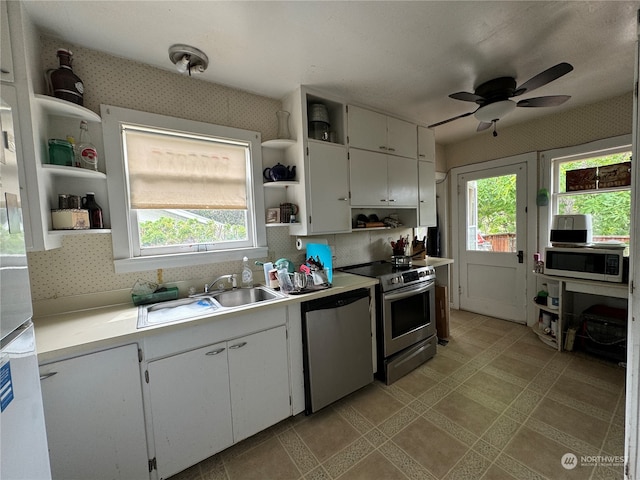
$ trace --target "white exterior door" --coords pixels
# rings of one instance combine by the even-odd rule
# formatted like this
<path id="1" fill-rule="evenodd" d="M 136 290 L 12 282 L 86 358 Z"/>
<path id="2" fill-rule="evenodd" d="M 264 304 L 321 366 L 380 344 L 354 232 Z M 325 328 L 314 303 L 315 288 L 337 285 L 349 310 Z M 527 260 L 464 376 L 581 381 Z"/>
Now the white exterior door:
<path id="1" fill-rule="evenodd" d="M 475 171 L 458 175 L 458 244 L 460 309 L 522 323 L 526 323 L 526 225 L 526 183 L 527 166 L 525 162 L 511 165 Z"/>

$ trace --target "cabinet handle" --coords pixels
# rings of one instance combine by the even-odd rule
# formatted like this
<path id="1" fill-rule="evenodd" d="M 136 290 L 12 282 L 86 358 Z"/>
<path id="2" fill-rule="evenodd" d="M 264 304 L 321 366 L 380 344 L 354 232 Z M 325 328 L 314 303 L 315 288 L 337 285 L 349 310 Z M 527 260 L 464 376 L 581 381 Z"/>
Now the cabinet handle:
<path id="1" fill-rule="evenodd" d="M 386 200 L 388 199 L 382 199 L 379 201 L 384 202 L 388 201 Z"/>
<path id="2" fill-rule="evenodd" d="M 233 346 L 229 346 L 229 349 L 238 349 L 243 347 L 248 343 L 246 342 L 240 342 L 242 343 L 231 345 Z"/>
<path id="3" fill-rule="evenodd" d="M 40 381 L 42 381 L 51 377 L 57 374 L 59 372 L 52 372 L 48 373 L 40 375 Z"/>
<path id="4" fill-rule="evenodd" d="M 379 149 L 383 150 L 387 150 L 387 147 L 385 146 L 379 146 Z"/>
<path id="5" fill-rule="evenodd" d="M 388 151 L 395 152 L 395 148 L 391 147 L 390 148 L 389 146 Z"/>
<path id="6" fill-rule="evenodd" d="M 220 354 L 221 353 L 226 349 L 224 348 L 219 348 L 205 353 L 205 355 L 211 356 Z"/>
<path id="7" fill-rule="evenodd" d="M 425 201 L 424 200 L 420 200 L 420 203 L 425 203 Z"/>
<path id="8" fill-rule="evenodd" d="M 396 200 L 394 199 L 390 199 L 387 201 L 391 202 L 395 202 Z"/>
<path id="9" fill-rule="evenodd" d="M 344 197 L 342 198 L 338 198 L 339 201 L 348 201 L 349 199 Z"/>
<path id="10" fill-rule="evenodd" d="M 426 158 L 426 155 L 424 154 L 419 154 L 418 156 L 421 158 Z"/>

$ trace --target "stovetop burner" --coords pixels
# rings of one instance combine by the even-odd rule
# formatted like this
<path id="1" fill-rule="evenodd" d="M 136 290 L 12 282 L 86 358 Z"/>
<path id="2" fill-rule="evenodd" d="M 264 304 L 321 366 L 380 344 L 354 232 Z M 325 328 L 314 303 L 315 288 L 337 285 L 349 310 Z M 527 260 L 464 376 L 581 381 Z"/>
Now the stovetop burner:
<path id="1" fill-rule="evenodd" d="M 376 261 L 367 263 L 344 267 L 340 269 L 345 272 L 368 277 L 379 279 L 382 291 L 387 291 L 396 289 L 413 284 L 430 281 L 435 278 L 435 272 L 434 268 L 429 266 L 419 267 L 414 266 L 408 267 L 395 267 L 392 262 L 382 261 Z"/>

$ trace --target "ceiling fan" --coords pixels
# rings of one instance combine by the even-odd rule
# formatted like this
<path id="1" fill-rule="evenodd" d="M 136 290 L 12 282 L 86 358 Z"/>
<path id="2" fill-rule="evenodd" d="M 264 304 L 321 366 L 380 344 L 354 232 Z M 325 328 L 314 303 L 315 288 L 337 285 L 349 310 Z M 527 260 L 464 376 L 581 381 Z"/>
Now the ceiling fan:
<path id="1" fill-rule="evenodd" d="M 458 100 L 473 102 L 479 105 L 477 109 L 431 125 L 428 127 L 436 127 L 467 116 L 474 115 L 480 122 L 477 128 L 478 132 L 494 126 L 493 137 L 497 136 L 496 122 L 512 111 L 517 107 L 548 107 L 561 105 L 571 97 L 567 95 L 558 95 L 528 98 L 516 102 L 510 99 L 530 92 L 555 80 L 572 71 L 574 67 L 568 63 L 562 62 L 538 74 L 518 87 L 514 77 L 499 77 L 483 83 L 475 88 L 474 93 L 464 92 L 452 93 L 449 97 Z"/>

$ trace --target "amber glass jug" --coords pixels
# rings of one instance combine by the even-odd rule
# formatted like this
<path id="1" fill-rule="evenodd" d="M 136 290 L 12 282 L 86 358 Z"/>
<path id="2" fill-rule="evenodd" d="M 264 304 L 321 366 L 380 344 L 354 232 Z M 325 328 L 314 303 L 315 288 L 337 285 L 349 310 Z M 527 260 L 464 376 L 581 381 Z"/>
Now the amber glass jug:
<path id="1" fill-rule="evenodd" d="M 73 55 L 71 51 L 66 49 L 57 49 L 57 55 L 60 66 L 57 70 L 48 70 L 47 74 L 51 90 L 55 97 L 75 103 L 82 106 L 83 104 L 83 97 L 84 87 L 82 81 L 72 70 L 72 59 Z"/>
<path id="2" fill-rule="evenodd" d="M 82 198 L 82 204 L 83 208 L 89 210 L 90 229 L 100 229 L 104 228 L 103 219 L 103 214 L 102 209 L 95 200 L 95 192 L 87 192 L 85 197 Z"/>

